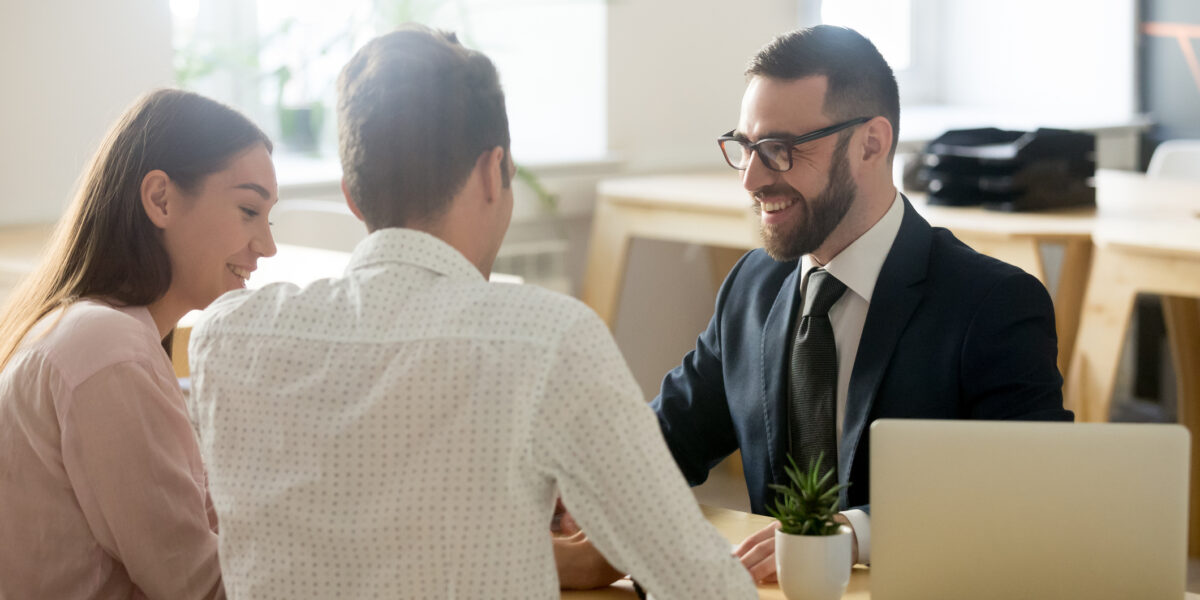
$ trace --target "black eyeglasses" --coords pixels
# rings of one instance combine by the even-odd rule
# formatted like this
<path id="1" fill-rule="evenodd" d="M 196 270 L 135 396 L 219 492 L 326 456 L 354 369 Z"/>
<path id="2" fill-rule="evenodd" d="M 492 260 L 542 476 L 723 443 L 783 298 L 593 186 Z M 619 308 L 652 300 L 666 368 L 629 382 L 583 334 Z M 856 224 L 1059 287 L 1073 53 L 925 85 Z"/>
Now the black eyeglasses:
<path id="1" fill-rule="evenodd" d="M 797 145 L 825 137 L 868 121 L 873 117 L 859 117 L 788 139 L 766 138 L 753 143 L 739 136 L 735 136 L 732 130 L 718 138 L 718 143 L 727 162 L 731 167 L 740 170 L 747 169 L 752 159 L 752 155 L 756 153 L 764 165 L 769 169 L 781 172 L 789 171 L 792 166 L 792 155 L 791 148 Z"/>

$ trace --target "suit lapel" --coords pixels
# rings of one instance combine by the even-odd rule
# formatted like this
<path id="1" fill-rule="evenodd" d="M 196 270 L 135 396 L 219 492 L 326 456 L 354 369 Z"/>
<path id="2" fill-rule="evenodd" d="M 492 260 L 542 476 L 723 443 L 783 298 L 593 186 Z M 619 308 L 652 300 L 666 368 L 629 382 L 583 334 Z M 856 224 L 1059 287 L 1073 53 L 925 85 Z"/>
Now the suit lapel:
<path id="1" fill-rule="evenodd" d="M 767 455 L 772 480 L 767 483 L 783 483 L 785 458 L 789 450 L 789 431 L 787 412 L 786 368 L 789 355 L 789 334 L 798 303 L 801 262 L 797 261 L 796 267 L 783 283 L 765 322 L 761 338 L 760 359 L 760 369 L 763 374 L 761 398 L 766 436 L 769 449 Z"/>
<path id="2" fill-rule="evenodd" d="M 899 232 L 885 260 L 875 286 L 865 322 L 848 390 L 842 440 L 839 449 L 839 473 L 843 483 L 848 478 L 862 434 L 866 426 L 878 390 L 897 343 L 913 312 L 921 302 L 924 292 L 922 283 L 925 279 L 932 239 L 932 228 L 913 208 L 907 198 L 903 198 L 904 214 Z"/>

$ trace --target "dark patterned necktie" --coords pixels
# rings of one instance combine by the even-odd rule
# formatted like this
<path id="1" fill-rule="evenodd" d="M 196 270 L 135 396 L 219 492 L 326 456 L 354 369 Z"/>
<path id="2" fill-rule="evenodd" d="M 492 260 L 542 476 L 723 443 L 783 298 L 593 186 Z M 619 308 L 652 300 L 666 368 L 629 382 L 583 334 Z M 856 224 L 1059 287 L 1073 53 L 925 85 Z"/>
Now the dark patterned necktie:
<path id="1" fill-rule="evenodd" d="M 824 269 L 815 269 L 809 273 L 800 320 L 794 332 L 788 385 L 790 402 L 789 415 L 790 450 L 801 471 L 808 471 L 811 462 L 823 453 L 821 473 L 837 467 L 836 410 L 837 357 L 832 328 L 828 315 L 830 308 L 844 292 L 847 287 Z"/>

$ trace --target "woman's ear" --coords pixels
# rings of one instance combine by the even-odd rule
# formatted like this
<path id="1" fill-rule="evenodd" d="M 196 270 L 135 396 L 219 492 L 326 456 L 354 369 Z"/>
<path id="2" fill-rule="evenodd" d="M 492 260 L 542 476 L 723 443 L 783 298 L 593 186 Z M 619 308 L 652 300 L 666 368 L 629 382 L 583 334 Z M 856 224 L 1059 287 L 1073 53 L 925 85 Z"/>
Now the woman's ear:
<path id="1" fill-rule="evenodd" d="M 160 229 L 165 229 L 174 213 L 173 207 L 169 207 L 168 196 L 170 192 L 170 177 L 161 170 L 153 170 L 145 175 L 140 186 L 140 196 L 143 207 L 148 217 L 154 225 Z"/>

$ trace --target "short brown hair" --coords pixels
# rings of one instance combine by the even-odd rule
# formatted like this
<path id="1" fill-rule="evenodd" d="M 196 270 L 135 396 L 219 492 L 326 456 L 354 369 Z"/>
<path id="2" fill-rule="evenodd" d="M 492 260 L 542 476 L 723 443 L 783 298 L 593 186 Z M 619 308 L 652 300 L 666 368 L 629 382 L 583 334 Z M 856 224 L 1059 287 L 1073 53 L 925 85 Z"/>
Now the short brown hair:
<path id="1" fill-rule="evenodd" d="M 462 47 L 453 33 L 434 30 L 411 23 L 365 44 L 341 71 L 338 83 L 339 149 L 347 188 L 371 231 L 438 219 L 465 183 L 480 154 L 498 146 L 508 154 L 510 139 L 503 92 L 493 63 L 482 53 Z M 509 170 L 502 169 L 503 184 L 509 185 Z"/>
<path id="2" fill-rule="evenodd" d="M 865 37 L 850 28 L 827 25 L 796 30 L 780 35 L 765 46 L 753 57 L 746 71 L 746 75 L 788 80 L 824 75 L 829 80 L 823 108 L 838 121 L 863 117 L 884 116 L 891 122 L 893 137 L 889 155 L 894 155 L 899 131 L 899 105 L 898 88 L 893 71 L 873 44 Z"/>

